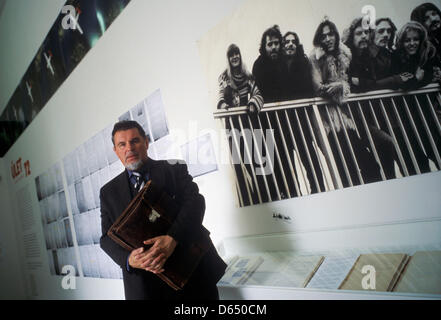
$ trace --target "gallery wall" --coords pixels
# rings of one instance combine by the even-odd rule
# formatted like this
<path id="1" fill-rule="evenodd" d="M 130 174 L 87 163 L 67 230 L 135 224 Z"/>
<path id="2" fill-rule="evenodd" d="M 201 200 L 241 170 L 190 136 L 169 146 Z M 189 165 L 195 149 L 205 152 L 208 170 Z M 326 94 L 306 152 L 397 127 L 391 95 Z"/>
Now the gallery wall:
<path id="1" fill-rule="evenodd" d="M 441 203 L 441 173 L 437 172 L 411 177 L 242 208 L 237 207 L 232 174 L 217 122 L 213 117 L 215 106 L 212 98 L 214 78 L 208 75 L 200 41 L 219 24 L 228 20 L 234 12 L 243 14 L 243 8 L 249 8 L 251 2 L 233 0 L 223 1 L 132 0 L 62 85 L 1 161 L 2 169 L 1 192 L 2 220 L 0 267 L 15 270 L 9 279 L 11 295 L 2 288 L 2 295 L 7 297 L 87 299 L 123 299 L 122 281 L 118 279 L 101 279 L 77 277 L 76 290 L 64 290 L 61 285 L 62 277 L 50 274 L 35 178 L 43 174 L 76 148 L 113 123 L 128 110 L 159 89 L 161 93 L 169 128 L 176 145 L 180 146 L 207 133 L 211 135 L 218 162 L 217 170 L 195 178 L 207 204 L 204 224 L 210 231 L 216 245 L 228 238 L 301 232 L 316 232 L 388 224 L 439 219 Z M 9 49 L 0 56 L 1 70 L 8 70 L 0 75 L 0 112 L 5 105 L 65 1 L 7 1 L 0 19 L 1 46 Z M 17 226 L 21 225 L 19 205 L 23 200 L 29 203 L 28 214 L 34 218 L 24 231 Z M 22 164 L 28 160 L 30 169 L 12 177 L 11 166 L 20 159 Z M 33 238 L 40 251 L 31 254 L 24 249 Z M 290 224 L 273 217 L 277 213 L 290 218 Z M 409 1 L 412 7 L 424 1 Z M 315 0 L 309 10 L 318 6 Z M 14 266 L 23 265 L 20 272 Z M 342 0 L 340 8 L 348 2 Z M 422 232 L 414 236 L 425 236 Z"/>

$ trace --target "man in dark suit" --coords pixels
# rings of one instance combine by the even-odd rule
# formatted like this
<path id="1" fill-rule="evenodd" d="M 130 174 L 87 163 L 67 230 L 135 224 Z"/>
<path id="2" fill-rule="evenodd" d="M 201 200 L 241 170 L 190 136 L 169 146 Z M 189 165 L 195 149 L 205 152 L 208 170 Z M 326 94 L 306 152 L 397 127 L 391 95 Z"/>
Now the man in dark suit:
<path id="1" fill-rule="evenodd" d="M 202 225 L 205 208 L 205 201 L 188 172 L 185 164 L 174 161 L 158 161 L 148 158 L 147 153 L 149 142 L 142 127 L 136 121 L 122 121 L 115 124 L 112 134 L 112 139 L 115 152 L 124 166 L 126 170 L 102 187 L 100 191 L 102 231 L 100 242 L 101 248 L 122 268 L 126 299 L 157 299 L 165 300 L 206 299 L 213 300 L 219 298 L 216 284 L 225 272 L 226 265 L 217 253 L 215 248 L 210 240 L 210 248 L 203 258 L 183 290 L 175 291 L 159 278 L 156 274 L 163 272 L 164 263 L 172 254 L 177 245 L 184 245 L 202 233 L 210 234 Z M 156 237 L 143 243 L 152 246 L 148 249 L 139 248 L 130 252 L 120 246 L 107 236 L 107 231 L 124 210 L 145 182 L 150 179 L 165 190 L 180 206 L 180 210 L 172 226 L 166 235 Z"/>

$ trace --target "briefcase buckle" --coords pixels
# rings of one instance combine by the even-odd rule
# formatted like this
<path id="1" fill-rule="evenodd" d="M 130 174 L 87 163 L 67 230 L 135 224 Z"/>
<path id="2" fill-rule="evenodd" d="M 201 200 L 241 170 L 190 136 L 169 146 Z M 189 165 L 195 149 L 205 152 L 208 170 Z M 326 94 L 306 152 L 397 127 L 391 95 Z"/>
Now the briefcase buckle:
<path id="1" fill-rule="evenodd" d="M 153 223 L 160 217 L 160 215 L 156 210 L 152 208 L 151 212 L 148 217 L 149 221 Z"/>

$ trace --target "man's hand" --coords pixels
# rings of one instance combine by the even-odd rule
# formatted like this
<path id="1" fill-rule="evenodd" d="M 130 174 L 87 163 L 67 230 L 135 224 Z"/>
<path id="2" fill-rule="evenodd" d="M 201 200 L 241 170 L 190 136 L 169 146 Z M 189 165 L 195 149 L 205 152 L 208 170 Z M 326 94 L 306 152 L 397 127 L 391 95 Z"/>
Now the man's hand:
<path id="1" fill-rule="evenodd" d="M 359 79 L 358 77 L 352 77 L 352 78 L 351 80 L 353 85 L 355 86 L 359 86 L 359 82 L 360 84 Z"/>
<path id="2" fill-rule="evenodd" d="M 327 85 L 326 93 L 330 95 L 332 95 L 338 92 L 343 92 L 343 84 L 339 82 L 332 82 Z"/>
<path id="3" fill-rule="evenodd" d="M 153 245 L 146 253 L 144 261 L 142 265 L 145 271 L 149 271 L 155 273 L 160 273 L 164 271 L 163 266 L 168 258 L 172 255 L 176 247 L 177 243 L 171 236 L 167 235 L 163 235 L 144 241 L 144 245 Z"/>
<path id="4" fill-rule="evenodd" d="M 142 247 L 132 251 L 129 257 L 129 264 L 132 268 L 136 268 L 145 270 L 156 274 L 164 272 L 163 266 L 168 258 L 173 252 L 177 244 L 177 242 L 171 237 L 167 235 L 163 235 L 165 236 L 160 236 L 144 241 L 144 244 L 148 245 L 151 244 L 152 246 L 150 249 L 146 250 Z"/>
<path id="5" fill-rule="evenodd" d="M 143 257 L 144 258 L 146 254 L 143 247 L 142 247 L 132 251 L 129 257 L 129 263 L 130 267 L 134 268 L 143 269 L 142 265 L 143 261 Z"/>
<path id="6" fill-rule="evenodd" d="M 413 74 L 412 74 L 408 72 L 403 72 L 405 73 L 401 73 L 400 76 L 402 82 L 406 82 L 414 77 Z"/>

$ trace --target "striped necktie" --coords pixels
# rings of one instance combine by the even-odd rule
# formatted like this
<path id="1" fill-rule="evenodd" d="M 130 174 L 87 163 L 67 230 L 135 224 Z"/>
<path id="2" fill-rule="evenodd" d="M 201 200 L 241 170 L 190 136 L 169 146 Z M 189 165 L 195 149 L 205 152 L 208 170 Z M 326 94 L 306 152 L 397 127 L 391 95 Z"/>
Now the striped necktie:
<path id="1" fill-rule="evenodd" d="M 138 172 L 133 171 L 132 173 L 135 179 L 135 182 L 134 187 L 136 191 L 137 192 L 138 192 L 143 188 L 145 184 L 145 180 L 143 176 Z"/>

